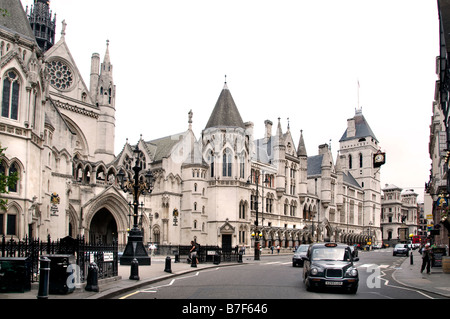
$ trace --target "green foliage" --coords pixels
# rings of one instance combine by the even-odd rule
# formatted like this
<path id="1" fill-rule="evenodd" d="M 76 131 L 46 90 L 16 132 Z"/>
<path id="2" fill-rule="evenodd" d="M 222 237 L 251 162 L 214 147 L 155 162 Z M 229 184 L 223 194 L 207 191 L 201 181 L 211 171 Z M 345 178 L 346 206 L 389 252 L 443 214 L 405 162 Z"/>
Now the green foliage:
<path id="1" fill-rule="evenodd" d="M 7 176 L 5 171 L 0 171 L 0 197 L 1 195 L 2 194 L 7 194 L 9 193 L 8 188 L 13 187 L 17 183 L 18 179 L 18 174 L 17 172 L 9 176 Z M 0 198 L 0 210 L 6 210 L 7 206 L 7 199 Z M 6 148 L 1 148 L 1 144 L 0 146 L 0 164 L 4 154 L 4 150 L 6 150 Z"/>
<path id="2" fill-rule="evenodd" d="M 4 16 L 2 17 L 10 16 L 9 12 L 5 9 L 1 8 L 0 9 L 0 15 Z"/>

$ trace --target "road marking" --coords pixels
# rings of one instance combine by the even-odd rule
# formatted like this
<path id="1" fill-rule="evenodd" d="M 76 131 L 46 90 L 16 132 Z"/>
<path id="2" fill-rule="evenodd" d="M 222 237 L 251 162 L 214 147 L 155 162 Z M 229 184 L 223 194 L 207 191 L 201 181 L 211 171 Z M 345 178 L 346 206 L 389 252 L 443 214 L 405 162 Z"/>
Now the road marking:
<path id="1" fill-rule="evenodd" d="M 168 284 L 157 286 L 153 286 L 143 290 L 138 290 L 134 292 L 119 298 L 120 299 L 125 299 L 139 293 L 157 293 L 157 290 L 161 288 L 168 287 L 172 286 L 175 282 L 175 281 L 189 278 L 199 276 L 200 272 L 198 271 L 194 274 L 172 279 Z M 215 271 L 219 269 L 220 269 L 220 267 L 216 267 L 216 268 L 208 270 L 203 270 L 203 272 Z"/>
<path id="2" fill-rule="evenodd" d="M 361 265 L 357 265 L 358 268 L 370 268 L 377 267 L 382 269 L 390 267 L 390 265 L 386 265 L 384 264 L 380 265 L 374 264 L 365 264 Z"/>

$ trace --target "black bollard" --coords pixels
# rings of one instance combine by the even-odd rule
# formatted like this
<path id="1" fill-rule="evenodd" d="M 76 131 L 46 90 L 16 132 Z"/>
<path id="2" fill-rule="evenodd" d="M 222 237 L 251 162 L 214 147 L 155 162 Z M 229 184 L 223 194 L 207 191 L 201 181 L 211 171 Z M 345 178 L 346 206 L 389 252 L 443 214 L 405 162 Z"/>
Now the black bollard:
<path id="1" fill-rule="evenodd" d="M 131 280 L 139 280 L 139 264 L 137 259 L 135 258 L 134 258 L 131 263 L 130 277 L 128 278 Z"/>
<path id="2" fill-rule="evenodd" d="M 165 264 L 165 268 L 164 271 L 170 273 L 172 273 L 171 266 L 171 259 L 168 255 L 166 258 Z"/>
<path id="3" fill-rule="evenodd" d="M 197 258 L 196 254 L 193 254 L 192 257 L 191 263 L 191 267 L 197 267 Z"/>
<path id="4" fill-rule="evenodd" d="M 175 263 L 178 263 L 179 261 L 179 252 L 177 251 L 173 254 L 175 254 Z"/>
<path id="5" fill-rule="evenodd" d="M 413 265 L 413 254 L 411 251 L 410 256 L 410 265 Z"/>
<path id="6" fill-rule="evenodd" d="M 48 299 L 49 291 L 49 286 L 50 268 L 50 264 L 51 262 L 49 258 L 45 257 L 42 257 L 38 260 L 40 260 L 40 271 L 39 284 L 39 288 L 37 298 L 40 299 Z"/>
<path id="7" fill-rule="evenodd" d="M 238 257 L 238 263 L 242 263 L 243 261 L 243 253 L 241 252 L 239 252 Z"/>
<path id="8" fill-rule="evenodd" d="M 85 288 L 86 292 L 87 291 L 99 292 L 98 281 L 98 268 L 95 262 L 93 262 L 88 266 L 87 284 Z"/>

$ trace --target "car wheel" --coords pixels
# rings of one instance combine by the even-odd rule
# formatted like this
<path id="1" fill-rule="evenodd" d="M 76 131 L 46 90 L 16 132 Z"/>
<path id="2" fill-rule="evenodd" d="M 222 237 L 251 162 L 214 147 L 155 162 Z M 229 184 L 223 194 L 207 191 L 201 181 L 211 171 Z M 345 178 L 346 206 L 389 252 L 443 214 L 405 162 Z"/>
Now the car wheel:
<path id="1" fill-rule="evenodd" d="M 313 291 L 313 290 L 310 284 L 309 285 L 309 281 L 306 275 L 304 278 L 304 284 L 306 288 L 307 291 L 309 292 Z"/>
<path id="2" fill-rule="evenodd" d="M 348 290 L 349 293 L 352 294 L 356 294 L 358 289 L 358 286 L 352 286 L 354 287 L 350 287 Z"/>

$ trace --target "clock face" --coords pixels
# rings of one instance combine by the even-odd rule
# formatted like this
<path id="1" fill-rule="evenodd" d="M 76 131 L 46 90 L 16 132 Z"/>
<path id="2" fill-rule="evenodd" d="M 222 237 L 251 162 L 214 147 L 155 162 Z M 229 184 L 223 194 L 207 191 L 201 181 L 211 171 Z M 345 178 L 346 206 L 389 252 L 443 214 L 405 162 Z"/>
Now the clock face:
<path id="1" fill-rule="evenodd" d="M 50 76 L 50 83 L 55 89 L 60 90 L 66 90 L 71 88 L 74 81 L 74 76 L 72 71 L 68 64 L 63 61 L 59 60 L 54 60 L 49 62 L 47 66 Z"/>
<path id="2" fill-rule="evenodd" d="M 382 162 L 384 160 L 384 156 L 382 154 L 378 154 L 377 156 L 376 154 L 375 161 L 378 162 Z"/>

